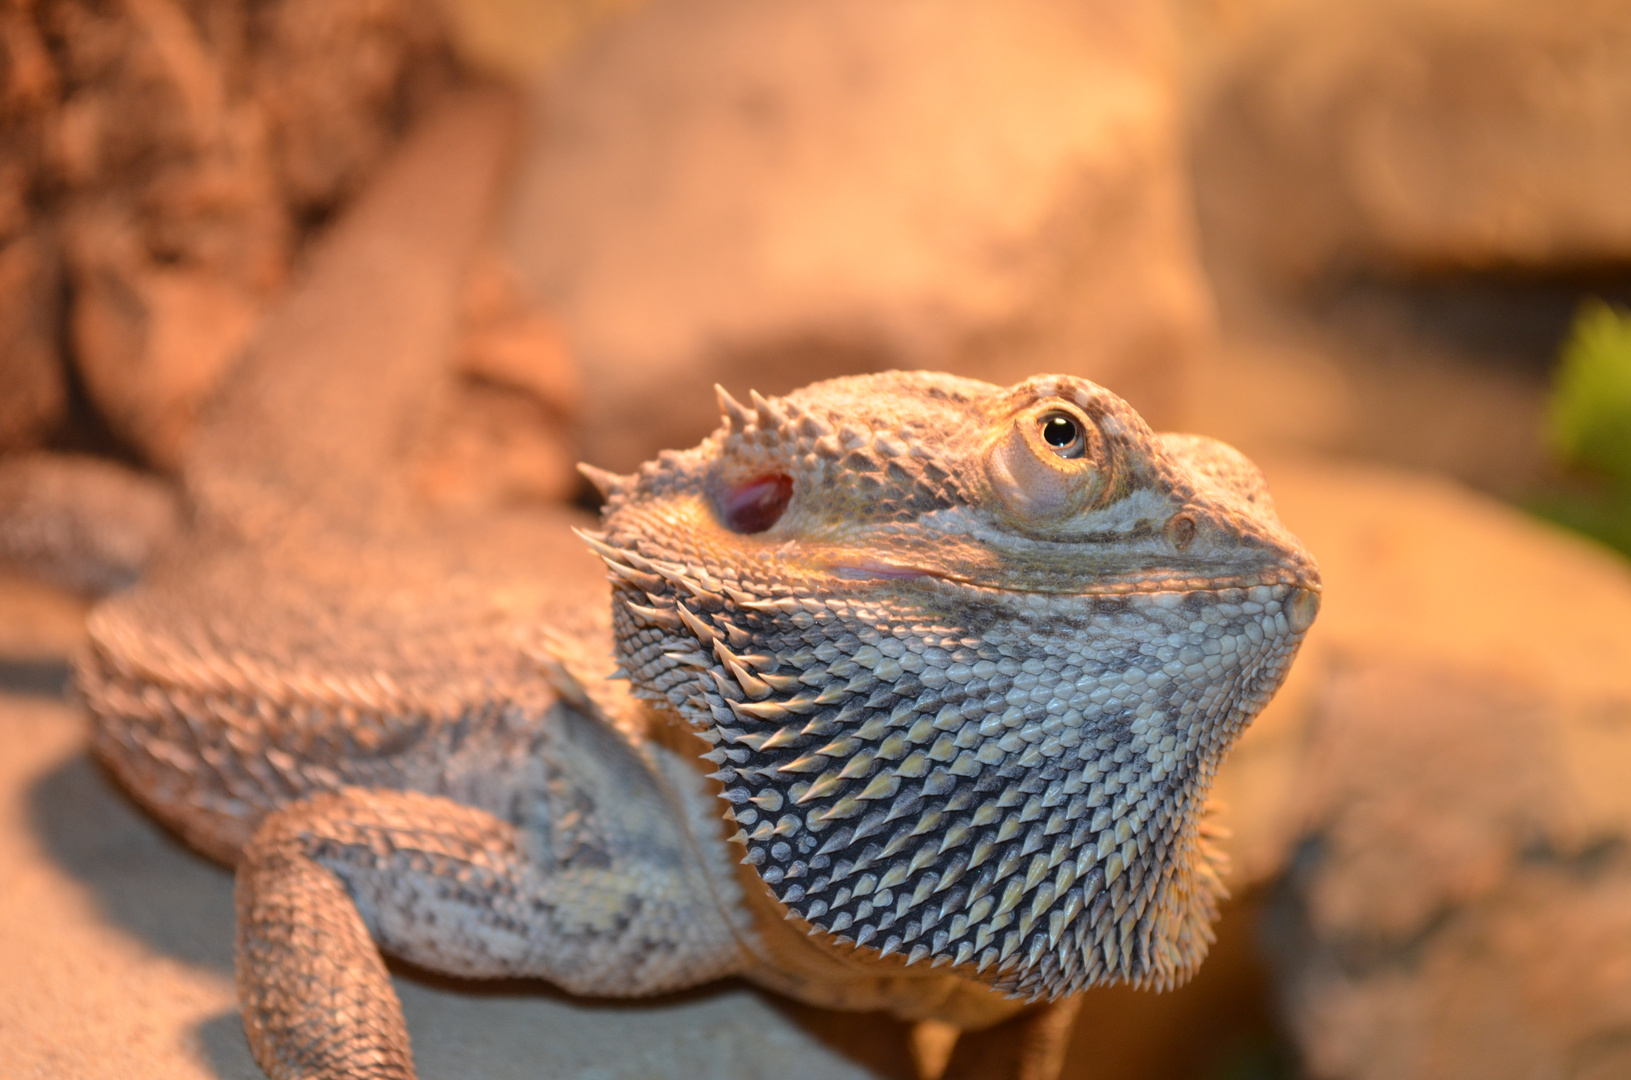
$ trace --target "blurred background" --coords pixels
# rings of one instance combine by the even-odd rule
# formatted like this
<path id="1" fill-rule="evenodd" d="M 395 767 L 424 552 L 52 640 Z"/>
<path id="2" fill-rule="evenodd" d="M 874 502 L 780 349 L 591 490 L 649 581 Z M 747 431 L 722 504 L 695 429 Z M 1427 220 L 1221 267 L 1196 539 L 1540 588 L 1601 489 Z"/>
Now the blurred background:
<path id="1" fill-rule="evenodd" d="M 1088 1078 L 1631 1077 L 1631 242 L 1631 4 L 1623 0 L 290 0 L 0 0 L 0 563 L 0 718 L 36 735 L 11 738 L 16 859 L 48 867 L 90 912 L 50 940 L 54 956 L 105 951 L 100 919 L 175 962 L 167 933 L 109 898 L 113 880 L 28 824 L 70 791 L 127 816 L 123 803 L 56 782 L 77 751 L 61 680 L 91 598 L 131 581 L 187 514 L 181 477 L 201 410 L 321 240 L 428 109 L 462 83 L 505 80 L 529 103 L 511 189 L 460 295 L 461 326 L 434 414 L 417 418 L 401 464 L 426 503 L 462 514 L 525 502 L 592 501 L 572 463 L 628 470 L 664 447 L 692 445 L 717 423 L 712 385 L 775 394 L 835 374 L 926 366 L 1006 384 L 1042 370 L 1085 374 L 1127 397 L 1157 428 L 1194 430 L 1230 440 L 1264 465 L 1284 517 L 1323 563 L 1328 603 L 1292 680 L 1218 778 L 1236 869 L 1215 955 L 1192 986 L 1162 997 L 1115 989 L 1090 994 L 1067 1075 Z M 808 1075 L 912 1076 L 900 1025 L 822 1016 L 737 989 L 571 1024 L 571 1001 L 521 990 L 514 1010 L 458 1013 L 481 1037 L 447 1035 L 462 990 L 405 990 L 422 1052 L 489 1054 L 491 1076 L 538 1061 L 512 1029 L 542 1025 L 605 1076 L 651 1075 L 652 1060 L 708 1075 L 752 1075 L 776 1044 Z M 126 1075 L 238 1075 L 219 960 L 189 956 L 202 1011 L 141 1014 L 147 1028 L 191 1032 L 125 1063 Z M 73 1005 L 0 1000 L 0 1033 L 23 1031 L 15 1064 L 47 1060 Z M 221 876 L 152 833 L 152 864 L 223 896 Z M 620 1030 L 675 1049 L 633 1059 Z M 97 1022 L 106 1038 L 137 1020 L 115 1009 Z M 14 950 L 32 913 L 12 902 Z"/>

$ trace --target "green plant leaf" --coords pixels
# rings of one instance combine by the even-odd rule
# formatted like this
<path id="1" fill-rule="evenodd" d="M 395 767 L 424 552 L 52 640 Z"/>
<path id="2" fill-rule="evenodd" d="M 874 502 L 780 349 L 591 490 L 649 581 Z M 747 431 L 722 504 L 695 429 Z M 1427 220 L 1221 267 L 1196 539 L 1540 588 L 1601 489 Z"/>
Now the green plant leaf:
<path id="1" fill-rule="evenodd" d="M 1582 306 L 1563 348 L 1548 413 L 1549 437 L 1566 460 L 1605 473 L 1624 489 L 1631 490 L 1631 313 L 1594 300 Z"/>

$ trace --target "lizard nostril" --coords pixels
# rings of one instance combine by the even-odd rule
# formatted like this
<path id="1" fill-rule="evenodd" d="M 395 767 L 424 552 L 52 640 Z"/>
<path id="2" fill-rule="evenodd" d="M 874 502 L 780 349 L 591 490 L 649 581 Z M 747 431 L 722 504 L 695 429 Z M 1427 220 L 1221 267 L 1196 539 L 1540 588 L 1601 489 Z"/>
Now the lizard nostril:
<path id="1" fill-rule="evenodd" d="M 1179 552 L 1186 551 L 1195 538 L 1197 524 L 1193 516 L 1185 513 L 1179 513 L 1170 518 L 1164 528 L 1167 539 L 1174 549 Z"/>
<path id="2" fill-rule="evenodd" d="M 777 473 L 758 477 L 732 488 L 724 500 L 723 515 L 728 528 L 738 533 L 749 534 L 763 532 L 775 524 L 783 514 L 791 498 L 793 487 L 792 477 Z"/>

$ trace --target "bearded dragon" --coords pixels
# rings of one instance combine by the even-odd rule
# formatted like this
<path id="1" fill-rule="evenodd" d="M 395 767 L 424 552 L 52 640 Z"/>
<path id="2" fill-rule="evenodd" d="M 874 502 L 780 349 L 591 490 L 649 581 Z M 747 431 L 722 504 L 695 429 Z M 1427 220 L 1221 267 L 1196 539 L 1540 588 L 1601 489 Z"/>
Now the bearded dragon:
<path id="1" fill-rule="evenodd" d="M 1276 519 L 1258 471 L 1235 450 L 1201 437 L 1154 434 L 1125 402 L 1084 378 L 1043 375 L 1006 388 L 948 375 L 898 372 L 842 378 L 743 405 L 720 390 L 722 426 L 693 450 L 665 453 L 627 477 L 585 469 L 606 496 L 601 521 L 560 511 L 437 512 L 415 501 L 406 461 L 451 333 L 458 268 L 477 239 L 504 159 L 507 106 L 476 93 L 430 122 L 328 241 L 206 417 L 183 479 L 191 507 L 186 535 L 130 590 L 98 608 L 78 676 L 98 755 L 134 796 L 199 849 L 237 868 L 237 987 L 254 1056 L 272 1078 L 412 1078 L 410 1040 L 381 953 L 458 976 L 535 976 L 582 995 L 643 996 L 735 975 L 821 1007 L 890 1011 L 965 1036 L 951 1059 L 951 1074 L 1049 1079 L 1059 1070 L 1075 994 L 1113 980 L 1160 988 L 1181 984 L 1205 956 L 1221 887 L 1204 801 L 1220 757 L 1281 683 L 1320 602 L 1316 563 Z"/>

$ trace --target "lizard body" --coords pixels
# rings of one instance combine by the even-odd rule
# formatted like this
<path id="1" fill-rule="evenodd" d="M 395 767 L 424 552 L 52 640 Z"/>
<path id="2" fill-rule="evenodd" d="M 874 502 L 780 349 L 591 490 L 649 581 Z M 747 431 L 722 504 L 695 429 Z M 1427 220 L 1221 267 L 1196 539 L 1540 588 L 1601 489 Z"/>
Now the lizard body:
<path id="1" fill-rule="evenodd" d="M 79 677 L 98 755 L 139 799 L 201 850 L 238 867 L 238 981 L 251 1047 L 272 1077 L 412 1077 L 408 1040 L 380 950 L 453 975 L 537 975 L 581 994 L 646 995 L 735 973 L 822 1006 L 877 1009 L 972 1030 L 1029 1022 L 1009 1075 L 1045 1078 L 1058 1068 L 1070 1012 L 1039 1020 L 1022 1008 L 1112 980 L 1171 987 L 1204 957 L 1220 884 L 1205 837 L 1204 798 L 1219 757 L 1278 686 L 1319 604 L 1316 566 L 1276 519 L 1254 467 L 1212 440 L 1155 434 L 1116 396 L 1078 377 L 1042 376 L 1007 389 L 949 376 L 903 372 L 841 379 L 744 406 L 721 392 L 722 428 L 693 451 L 667 452 L 628 478 L 587 470 L 608 496 L 603 520 L 525 509 L 468 518 L 416 506 L 400 463 L 451 318 L 452 275 L 473 242 L 503 154 L 504 108 L 477 96 L 432 123 L 332 240 L 206 420 L 187 475 L 191 527 L 137 588 L 98 609 Z M 976 1040 L 952 1068 L 992 1075 Z M 361 275 L 369 303 L 345 304 L 344 287 Z"/>

